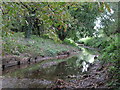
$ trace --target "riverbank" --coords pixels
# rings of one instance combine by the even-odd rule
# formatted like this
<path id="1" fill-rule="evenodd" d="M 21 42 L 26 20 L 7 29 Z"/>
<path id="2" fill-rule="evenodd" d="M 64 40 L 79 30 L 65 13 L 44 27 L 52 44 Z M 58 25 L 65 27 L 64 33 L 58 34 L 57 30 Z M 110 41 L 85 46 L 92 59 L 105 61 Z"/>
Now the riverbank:
<path id="1" fill-rule="evenodd" d="M 69 55 L 80 50 L 76 47 L 64 44 L 63 45 L 60 41 L 59 43 L 54 41 L 50 39 L 47 39 L 39 37 L 33 35 L 30 39 L 26 39 L 24 38 L 24 34 L 22 33 L 15 33 L 13 34 L 9 33 L 10 35 L 4 38 L 3 39 L 2 57 L 2 66 L 3 70 L 8 67 L 15 66 L 15 65 L 19 65 L 27 63 L 35 63 L 39 62 L 43 60 L 52 59 L 60 59 L 68 57 Z"/>
<path id="2" fill-rule="evenodd" d="M 33 64 L 41 62 L 45 60 L 58 59 L 64 59 L 68 57 L 72 56 L 78 53 L 78 51 L 73 51 L 75 50 L 71 51 L 65 51 L 60 53 L 56 56 L 51 57 L 49 56 L 43 56 L 29 57 L 22 57 L 24 56 L 20 57 L 22 56 L 9 55 L 5 56 L 2 58 L 3 62 L 2 63 L 2 68 L 4 72 L 4 69 L 6 69 L 10 67 L 15 66 L 23 65 L 24 63 L 24 65 L 27 64 Z"/>
<path id="3" fill-rule="evenodd" d="M 82 50 L 76 47 L 60 43 L 55 42 L 51 40 L 33 36 L 32 37 L 31 39 L 24 39 L 21 34 L 21 38 L 19 38 L 20 36 L 17 36 L 17 32 L 15 35 L 8 37 L 3 40 L 3 47 L 4 45 L 3 52 L 3 56 L 2 60 L 3 64 L 3 69 L 7 69 L 4 72 L 3 70 L 4 76 L 0 79 L 3 80 L 3 85 L 6 89 L 12 86 L 14 89 L 15 87 L 19 88 L 23 87 L 26 88 L 30 87 L 35 88 L 52 88 L 54 89 L 59 88 L 59 89 L 68 88 L 108 88 L 107 81 L 111 80 L 110 79 L 109 76 L 109 71 L 108 66 L 109 68 L 109 63 L 102 64 L 101 61 L 97 60 L 94 58 L 99 53 L 93 51 L 97 49 L 86 47 L 91 50 L 88 52 L 94 52 L 91 54 L 84 51 L 84 46 Z M 85 62 L 89 64 L 89 60 L 92 60 L 92 66 L 87 67 L 90 69 L 84 69 L 88 71 L 82 72 L 83 67 L 82 63 Z M 79 51 L 79 55 L 77 57 L 76 55 Z M 12 68 L 11 67 L 11 66 L 16 66 Z M 9 69 L 7 68 L 11 68 L 11 70 Z M 73 57 L 70 56 L 74 55 L 73 56 Z"/>
<path id="4" fill-rule="evenodd" d="M 34 64 L 30 64 L 20 65 L 12 68 L 11 66 L 8 70 L 3 71 L 3 76 L 1 79 L 3 82 L 3 88 L 7 88 L 11 87 L 16 88 L 40 88 L 63 89 L 68 89 L 87 88 L 109 88 L 108 82 L 110 79 L 109 66 L 111 66 L 110 63 L 103 63 L 100 61 L 96 59 L 94 57 L 96 53 L 88 53 L 84 51 L 80 51 L 77 55 L 75 51 L 74 53 L 76 54 L 71 54 L 67 57 L 59 59 L 44 60 L 41 62 Z M 82 71 L 83 67 L 82 63 L 85 62 L 81 60 L 86 59 L 86 63 L 88 58 L 89 61 L 92 58 L 94 58 L 94 60 L 95 60 L 93 64 L 88 67 L 87 71 L 83 72 Z"/>

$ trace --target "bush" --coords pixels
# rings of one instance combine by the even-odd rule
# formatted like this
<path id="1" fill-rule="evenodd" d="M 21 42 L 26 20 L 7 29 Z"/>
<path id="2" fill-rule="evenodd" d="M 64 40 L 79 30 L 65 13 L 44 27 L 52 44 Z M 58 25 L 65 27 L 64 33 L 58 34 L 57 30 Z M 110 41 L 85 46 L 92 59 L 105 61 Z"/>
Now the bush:
<path id="1" fill-rule="evenodd" d="M 74 46 L 78 46 L 77 45 L 73 40 L 69 38 L 69 39 L 66 38 L 63 42 L 63 43 Z"/>
<path id="2" fill-rule="evenodd" d="M 65 45 L 58 43 L 57 43 L 53 40 L 49 39 L 45 39 L 40 37 L 38 37 L 34 35 L 32 35 L 30 39 L 25 39 L 24 37 L 24 33 L 16 33 L 12 34 L 10 31 L 7 35 L 6 32 L 3 36 L 3 48 L 2 48 L 3 50 L 2 51 L 4 56 L 6 53 L 8 54 L 21 55 L 19 54 L 23 53 L 21 54 L 26 53 L 37 56 L 41 55 L 44 56 L 53 56 L 57 55 L 57 53 L 64 51 L 73 50 L 77 50 L 76 48 L 71 46 Z"/>
<path id="3" fill-rule="evenodd" d="M 88 39 L 84 41 L 83 39 L 83 41 L 86 46 L 90 46 L 96 48 L 101 48 L 102 49 L 109 45 L 109 41 L 108 43 L 107 38 L 101 37 L 93 37 L 95 38 L 92 37 L 90 38 L 88 38 Z"/>
<path id="4" fill-rule="evenodd" d="M 8 32 L 4 33 L 4 34 L 2 38 L 3 42 L 2 44 L 3 48 L 2 48 L 4 52 L 6 52 L 11 54 L 14 53 L 12 54 L 17 54 L 17 55 L 21 53 L 25 50 L 25 45 L 23 45 L 20 43 L 18 43 L 22 40 L 20 39 L 24 37 L 24 34 L 22 33 Z"/>
<path id="5" fill-rule="evenodd" d="M 58 42 L 61 43 L 62 43 L 62 42 L 54 32 L 49 32 L 51 33 L 46 34 L 45 33 L 42 37 L 46 39 L 49 39 L 53 40 L 58 43 Z"/>

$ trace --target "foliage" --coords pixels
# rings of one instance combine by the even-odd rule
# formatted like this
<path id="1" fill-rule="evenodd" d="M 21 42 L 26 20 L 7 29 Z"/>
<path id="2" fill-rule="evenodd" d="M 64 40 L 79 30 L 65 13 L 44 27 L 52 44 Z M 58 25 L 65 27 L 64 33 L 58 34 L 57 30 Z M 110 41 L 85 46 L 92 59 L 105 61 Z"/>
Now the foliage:
<path id="1" fill-rule="evenodd" d="M 2 47 L 3 50 L 2 51 L 6 53 L 6 52 L 12 54 L 17 54 L 18 55 L 26 50 L 27 47 L 25 45 L 21 45 L 21 44 L 17 42 L 21 41 L 22 36 L 23 37 L 24 37 L 23 33 L 18 33 L 14 34 L 16 33 L 13 34 L 13 32 L 6 32 L 5 36 L 2 37 L 3 41 L 2 46 L 3 44 L 3 49 Z M 21 38 L 19 38 L 20 36 Z M 4 53 L 3 54 L 4 56 Z"/>
<path id="2" fill-rule="evenodd" d="M 75 41 L 76 40 L 81 36 L 82 37 L 93 35 L 92 34 L 94 31 L 94 25 L 95 27 L 94 21 L 100 12 L 99 9 L 100 7 L 103 11 L 103 5 L 105 6 L 108 4 L 100 3 L 79 3 L 71 2 L 73 3 L 57 2 L 58 3 L 52 2 L 33 2 L 35 3 L 27 2 L 19 2 L 21 3 L 15 2 L 3 2 L 1 8 L 3 16 L 2 14 L 2 16 L 4 20 L 3 23 L 3 27 L 5 31 L 11 30 L 14 31 L 19 32 L 17 31 L 24 32 L 25 32 L 25 37 L 29 39 L 32 34 L 42 36 L 48 32 L 51 32 L 51 29 L 57 33 L 53 33 L 56 34 L 57 34 L 58 38 L 63 41 L 66 38 L 72 37 Z"/>
<path id="3" fill-rule="evenodd" d="M 98 16 L 100 12 L 98 10 L 98 4 L 96 3 L 82 3 L 81 6 L 77 6 L 79 7 L 75 6 L 71 7 L 71 14 L 76 20 L 77 18 L 76 30 L 80 32 L 80 36 L 83 37 L 89 36 L 93 36 L 93 32 L 95 31 L 94 28 L 95 25 L 94 22 L 95 21 L 97 16 Z"/>
<path id="4" fill-rule="evenodd" d="M 100 49 L 102 49 L 109 45 L 108 38 L 106 37 L 89 37 L 89 38 L 85 40 L 81 40 L 83 41 L 85 45 L 94 47 L 95 48 L 96 47 Z"/>
<path id="5" fill-rule="evenodd" d="M 43 35 L 42 38 L 49 39 L 51 39 L 58 43 L 62 43 L 62 42 L 57 36 L 55 33 L 56 32 L 50 32 L 48 33 Z"/>
<path id="6" fill-rule="evenodd" d="M 3 21 L 4 26 L 2 26 L 6 29 L 10 29 L 14 31 L 21 31 L 26 32 L 25 35 L 28 39 L 29 38 L 31 34 L 35 34 L 40 35 L 44 33 L 44 32 L 49 30 L 54 23 L 55 26 L 62 25 L 65 29 L 67 28 L 65 22 L 62 21 L 66 21 L 64 20 L 69 19 L 70 15 L 63 6 L 67 7 L 65 6 L 68 4 L 64 3 L 43 3 L 45 2 L 41 3 L 31 3 L 27 2 L 25 3 L 21 2 L 19 3 L 15 2 L 17 3 L 13 3 L 7 2 L 9 3 L 4 3 L 2 4 L 2 8 L 4 23 Z M 59 20 L 59 22 L 55 22 L 57 21 Z M 44 24 L 45 22 L 45 26 Z M 60 8 L 62 9 L 59 9 Z"/>
<path id="7" fill-rule="evenodd" d="M 113 65 L 109 67 L 110 74 L 111 78 L 109 85 L 110 86 L 118 87 L 120 85 L 119 81 L 120 79 L 119 75 L 120 73 L 119 69 L 120 65 L 120 57 L 119 59 L 120 53 L 119 55 L 120 48 L 120 44 L 119 40 L 120 41 L 119 37 L 120 37 L 119 27 L 118 22 L 119 24 L 118 14 L 119 16 L 118 12 L 119 12 L 118 8 L 116 8 L 118 4 L 119 3 L 109 3 L 110 7 L 110 12 L 111 10 L 111 9 L 115 11 L 112 11 L 111 13 L 106 10 L 101 14 L 99 15 L 99 19 L 101 23 L 100 22 L 100 26 L 101 27 L 97 28 L 97 32 L 98 34 L 96 36 L 94 35 L 91 37 L 85 40 L 80 40 L 80 42 L 83 41 L 85 45 L 93 47 L 99 48 L 102 50 L 100 51 L 101 55 L 100 54 L 99 59 L 104 61 L 106 63 L 110 63 Z"/>
<path id="8" fill-rule="evenodd" d="M 18 32 L 13 34 L 13 32 L 7 32 L 5 37 L 4 35 L 3 38 L 3 46 L 2 50 L 3 49 L 2 51 L 3 55 L 8 54 L 9 54 L 19 55 L 23 53 L 28 53 L 32 55 L 33 55 L 37 56 L 36 55 L 40 56 L 38 55 L 50 56 L 54 56 L 63 51 L 73 50 L 77 50 L 77 48 L 71 46 L 65 45 L 58 43 L 57 43 L 52 40 L 48 39 L 40 38 L 34 35 L 30 38 L 32 39 L 24 39 L 24 33 L 18 33 Z"/>
<path id="9" fill-rule="evenodd" d="M 101 55 L 100 54 L 99 59 L 105 62 L 106 63 L 112 63 L 112 67 L 111 65 L 109 69 L 110 71 L 110 76 L 112 75 L 111 79 L 112 80 L 108 81 L 113 83 L 109 83 L 109 86 L 119 86 L 119 82 L 120 76 L 119 78 L 120 70 L 119 72 L 120 62 L 120 57 L 119 59 L 120 53 L 119 54 L 120 48 L 120 44 L 119 40 L 120 42 L 119 36 L 120 38 L 120 34 L 116 33 L 118 34 L 112 35 L 109 37 L 100 37 L 88 39 L 87 38 L 86 42 L 83 43 L 86 45 L 91 46 L 96 48 L 100 48 L 102 50 L 100 51 Z"/>
<path id="10" fill-rule="evenodd" d="M 120 12 L 118 8 L 116 8 L 120 3 L 113 3 L 97 2 L 93 3 L 83 2 L 77 3 L 79 2 L 73 2 L 69 3 L 63 2 L 33 2 L 35 3 L 27 2 L 3 2 L 1 7 L 2 13 L 3 23 L 2 21 L 2 26 L 3 32 L 2 30 L 3 48 L 3 55 L 7 54 L 5 53 L 19 55 L 22 53 L 27 53 L 25 52 L 35 55 L 52 56 L 57 55 L 57 53 L 64 51 L 73 50 L 77 48 L 72 47 L 72 46 L 76 46 L 78 45 L 74 42 L 83 43 L 88 46 L 96 47 L 101 49 L 100 54 L 101 52 L 101 57 L 100 55 L 99 59 L 113 64 L 113 67 L 110 67 L 110 71 L 111 71 L 113 75 L 113 83 L 117 86 L 118 84 L 119 86 L 118 81 L 114 81 L 115 79 L 119 80 L 120 78 L 118 77 L 120 72 L 119 70 L 120 64 L 119 52 L 120 50 L 120 44 L 119 40 L 120 34 L 119 25 L 118 25 L 120 22 L 118 13 Z M 95 29 L 96 23 L 94 23 L 98 20 L 100 21 L 99 25 L 100 26 Z M 62 44 L 61 44 L 63 40 L 63 44 L 64 43 L 72 45 L 70 46 Z M 81 38 L 87 38 L 86 40 L 82 40 Z"/>
<path id="11" fill-rule="evenodd" d="M 67 37 L 63 42 L 63 43 L 74 46 L 78 46 L 77 45 L 71 38 L 67 39 Z"/>

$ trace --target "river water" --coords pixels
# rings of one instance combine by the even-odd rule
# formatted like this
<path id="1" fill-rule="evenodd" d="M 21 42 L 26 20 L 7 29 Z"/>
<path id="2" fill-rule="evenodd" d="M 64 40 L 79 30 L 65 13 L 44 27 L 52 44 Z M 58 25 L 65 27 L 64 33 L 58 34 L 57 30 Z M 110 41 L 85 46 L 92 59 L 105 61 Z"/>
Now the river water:
<path id="1" fill-rule="evenodd" d="M 72 81 L 74 82 L 76 79 L 80 78 L 80 75 L 87 72 L 89 69 L 90 65 L 92 65 L 96 59 L 93 57 L 98 56 L 99 53 L 94 50 L 91 50 L 83 48 L 81 49 L 83 50 L 78 53 L 80 54 L 77 54 L 68 58 L 64 59 L 54 60 L 46 60 L 37 64 L 31 65 L 24 65 L 20 66 L 12 67 L 8 69 L 3 72 L 2 83 L 2 87 L 5 88 L 49 88 L 53 85 L 55 81 L 59 79 L 67 81 L 67 82 Z"/>

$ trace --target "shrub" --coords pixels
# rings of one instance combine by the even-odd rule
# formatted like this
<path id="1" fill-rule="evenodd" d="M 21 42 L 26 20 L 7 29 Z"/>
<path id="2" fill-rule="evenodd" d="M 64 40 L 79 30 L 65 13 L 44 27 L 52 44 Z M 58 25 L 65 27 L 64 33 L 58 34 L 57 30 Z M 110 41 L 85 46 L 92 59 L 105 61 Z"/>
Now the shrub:
<path id="1" fill-rule="evenodd" d="M 77 45 L 73 40 L 69 38 L 69 39 L 66 38 L 63 42 L 63 43 L 74 46 L 78 46 Z"/>

